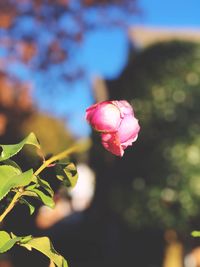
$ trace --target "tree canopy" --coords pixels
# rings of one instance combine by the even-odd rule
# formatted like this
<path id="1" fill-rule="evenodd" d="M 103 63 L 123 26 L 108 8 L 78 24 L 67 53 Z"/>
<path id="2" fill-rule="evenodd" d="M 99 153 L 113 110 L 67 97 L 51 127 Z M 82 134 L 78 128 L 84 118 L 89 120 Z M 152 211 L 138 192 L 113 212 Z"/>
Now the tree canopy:
<path id="1" fill-rule="evenodd" d="M 137 116 L 140 120 L 141 130 L 138 141 L 134 145 L 126 154 L 124 162 L 116 164 L 116 175 L 119 179 L 118 189 L 113 189 L 117 208 L 128 222 L 134 227 L 155 226 L 162 228 L 171 227 L 183 232 L 191 227 L 191 223 L 199 216 L 200 194 L 200 132 L 199 121 L 200 108 L 199 104 L 200 98 L 200 45 L 195 43 L 174 41 L 156 44 L 130 57 L 130 62 L 118 80 L 108 82 L 111 98 L 120 98 L 129 99 L 132 103 Z M 122 197 L 125 201 L 123 205 Z M 127 178 L 129 182 L 126 185 Z"/>

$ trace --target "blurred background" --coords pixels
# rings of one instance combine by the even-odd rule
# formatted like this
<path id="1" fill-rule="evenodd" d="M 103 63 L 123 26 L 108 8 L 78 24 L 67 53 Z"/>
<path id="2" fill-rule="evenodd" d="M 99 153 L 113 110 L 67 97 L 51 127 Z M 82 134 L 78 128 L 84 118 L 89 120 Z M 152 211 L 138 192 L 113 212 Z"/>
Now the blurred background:
<path id="1" fill-rule="evenodd" d="M 121 266 L 152 267 L 200 267 L 200 240 L 190 236 L 191 230 L 200 230 L 200 31 L 199 0 L 184 1 L 112 0 L 1 0 L 0 5 L 0 143 L 16 143 L 32 131 L 36 132 L 46 155 L 53 154 L 63 150 L 76 140 L 82 138 L 91 138 L 93 144 L 89 152 L 73 157 L 79 169 L 79 181 L 74 190 L 67 191 L 53 183 L 56 193 L 56 206 L 53 211 L 37 203 L 37 213 L 30 218 L 26 207 L 18 206 L 7 218 L 3 227 L 19 235 L 48 235 L 52 240 L 55 247 L 68 261 L 70 267 L 116 267 Z M 102 101 L 107 99 L 125 99 L 131 102 L 141 126 L 141 131 L 137 142 L 127 150 L 122 160 L 103 150 L 98 136 L 91 131 L 84 118 L 86 108 L 97 101 Z M 49 266 L 49 262 L 42 255 L 25 251 L 20 247 L 0 256 L 0 267 Z M 26 157 L 28 150 L 18 158 L 24 168 L 33 164 L 37 167 L 39 163 L 37 159 L 30 162 Z M 47 171 L 43 174 L 51 180 L 52 173 Z"/>

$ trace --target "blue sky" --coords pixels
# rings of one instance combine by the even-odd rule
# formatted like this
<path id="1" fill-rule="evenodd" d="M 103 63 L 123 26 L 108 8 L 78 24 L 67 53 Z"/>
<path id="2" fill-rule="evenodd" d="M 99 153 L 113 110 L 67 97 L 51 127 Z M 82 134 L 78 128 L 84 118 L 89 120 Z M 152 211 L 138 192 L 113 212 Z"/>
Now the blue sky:
<path id="1" fill-rule="evenodd" d="M 163 1 L 155 0 L 140 0 L 139 4 L 143 10 L 144 16 L 141 22 L 148 25 L 166 26 L 175 27 L 195 27 L 200 28 L 200 0 L 192 0 L 188 1 L 184 0 L 161 0 Z"/>
<path id="2" fill-rule="evenodd" d="M 129 43 L 126 32 L 119 28 L 106 28 L 104 27 L 87 33 L 83 42 L 78 46 L 73 56 L 73 62 L 74 66 L 67 62 L 49 69 L 48 73 L 36 72 L 33 73 L 25 64 L 13 64 L 9 66 L 8 71 L 23 80 L 32 80 L 34 86 L 39 89 L 34 91 L 34 97 L 37 104 L 42 111 L 48 112 L 64 120 L 76 136 L 86 136 L 90 133 L 90 129 L 84 119 L 85 109 L 94 102 L 90 85 L 93 77 L 97 75 L 108 79 L 116 78 L 125 67 L 128 56 Z M 181 28 L 196 28 L 200 30 L 200 0 L 192 0 L 188 1 L 180 0 L 138 0 L 139 7 L 141 8 L 142 14 L 139 16 L 134 16 L 126 17 L 126 22 L 131 26 L 138 24 L 140 25 L 166 27 Z M 81 66 L 85 71 L 85 78 L 80 81 L 73 83 L 68 83 L 60 78 L 59 73 L 64 69 L 70 69 L 75 66 Z M 36 26 L 31 18 L 26 18 L 26 21 L 18 21 L 20 29 L 16 29 L 16 36 L 18 37 L 25 32 L 33 32 L 34 35 L 37 30 Z M 48 43 L 52 36 L 51 32 L 46 29 L 40 29 L 41 35 L 37 31 L 37 37 L 43 46 L 46 41 Z M 51 86 L 58 88 L 59 94 L 50 95 L 46 89 L 49 83 L 49 77 L 51 77 Z M 62 27 L 73 27 L 65 23 L 69 20 L 65 18 L 60 22 Z M 0 57 L 6 56 L 6 51 L 0 48 Z M 95 13 L 88 14 L 91 18 L 95 17 Z M 112 16 L 116 16 L 117 13 L 113 13 Z"/>
<path id="3" fill-rule="evenodd" d="M 117 77 L 125 66 L 128 55 L 128 49 L 129 43 L 125 32 L 120 29 L 102 29 L 97 31 L 88 33 L 77 57 L 79 62 L 88 70 L 88 80 L 94 75 L 99 75 L 106 78 L 113 78 Z M 142 0 L 138 2 L 143 14 L 137 17 L 132 17 L 128 18 L 130 25 L 138 24 L 143 25 L 150 26 L 180 28 L 196 28 L 200 30 L 200 0 L 192 0 L 188 1 L 180 0 L 169 0 L 165 1 L 153 0 Z M 77 117 L 77 123 L 73 122 L 71 126 L 75 133 L 79 132 L 80 123 L 84 124 L 82 133 L 86 135 L 89 131 L 87 126 Z M 91 100 L 88 94 L 84 99 L 85 106 L 89 105 Z M 87 92 L 86 88 L 82 89 Z M 84 112 L 82 109 L 79 113 Z"/>

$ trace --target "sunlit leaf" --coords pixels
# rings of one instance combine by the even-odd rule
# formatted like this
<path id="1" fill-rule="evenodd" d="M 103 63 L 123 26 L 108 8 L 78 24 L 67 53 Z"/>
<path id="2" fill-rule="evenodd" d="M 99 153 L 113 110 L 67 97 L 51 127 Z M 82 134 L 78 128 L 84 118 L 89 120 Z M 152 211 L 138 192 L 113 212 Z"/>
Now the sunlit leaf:
<path id="1" fill-rule="evenodd" d="M 8 233 L 4 231 L 0 231 L 0 253 L 3 253 L 7 251 L 13 247 L 20 239 L 21 241 L 21 237 L 17 237 L 11 238 L 11 237 Z"/>
<path id="2" fill-rule="evenodd" d="M 49 193 L 50 196 L 53 196 L 54 194 L 54 192 L 49 183 L 45 180 L 38 177 L 38 184 Z"/>
<path id="3" fill-rule="evenodd" d="M 60 163 L 56 164 L 55 169 L 57 178 L 62 181 L 64 185 L 68 187 L 72 187 L 73 188 L 76 184 L 78 179 L 78 175 L 76 167 L 73 163 L 69 162 L 71 163 Z"/>
<path id="4" fill-rule="evenodd" d="M 52 196 L 54 195 L 54 192 L 50 185 L 46 180 L 42 179 L 38 176 L 33 175 L 32 180 L 34 184 L 30 186 L 32 187 L 29 188 L 37 188 L 41 187 L 42 188 L 47 192 L 48 192 L 49 195 Z"/>
<path id="5" fill-rule="evenodd" d="M 22 172 L 22 170 L 20 166 L 14 161 L 10 159 L 6 159 L 8 160 L 3 161 L 3 165 L 8 165 L 13 167 L 17 169 L 21 172 Z"/>
<path id="6" fill-rule="evenodd" d="M 192 231 L 191 235 L 194 237 L 200 237 L 200 231 L 195 231 L 197 230 L 193 231 Z"/>
<path id="7" fill-rule="evenodd" d="M 42 253 L 46 256 L 58 267 L 66 267 L 68 266 L 66 261 L 54 248 L 51 242 L 48 237 L 42 237 L 34 238 L 31 236 L 19 237 L 12 233 L 10 234 L 4 231 L 0 231 L 0 253 L 3 253 L 7 251 L 13 247 L 16 243 L 21 246 L 24 247 L 29 250 L 35 249 Z"/>
<path id="8" fill-rule="evenodd" d="M 6 252 L 4 251 L 6 250 L 2 249 L 5 245 L 11 238 L 9 234 L 8 233 L 4 231 L 0 231 L 0 253 Z"/>
<path id="9" fill-rule="evenodd" d="M 31 215 L 34 213 L 35 209 L 35 208 L 30 202 L 23 198 L 21 198 L 20 201 L 20 203 L 24 204 L 29 208 L 30 214 Z"/>
<path id="10" fill-rule="evenodd" d="M 28 250 L 35 249 L 39 251 L 45 255 L 58 267 L 66 267 L 68 266 L 66 261 L 53 247 L 53 246 L 48 237 L 39 237 L 37 238 L 33 238 L 27 241 L 26 240 L 22 240 L 19 245 L 24 247 L 28 249 Z"/>
<path id="11" fill-rule="evenodd" d="M 40 189 L 36 188 L 36 185 L 32 185 L 28 187 L 27 186 L 25 193 L 24 191 L 24 195 L 29 196 L 36 197 L 40 199 L 43 203 L 45 205 L 51 208 L 54 208 L 55 204 L 55 203 L 52 196 L 46 194 L 42 191 Z"/>
<path id="12" fill-rule="evenodd" d="M 0 146 L 2 149 L 2 151 L 0 157 L 0 161 L 3 161 L 10 158 L 11 157 L 17 154 L 24 146 L 25 145 L 32 145 L 38 148 L 40 148 L 40 144 L 39 144 L 37 139 L 34 133 L 30 133 L 26 138 L 19 143 L 18 144 L 6 145 L 0 145 Z"/>
<path id="13" fill-rule="evenodd" d="M 1 165 L 0 168 L 0 200 L 7 195 L 7 194 L 11 189 L 28 185 L 31 181 L 33 173 L 33 170 L 31 169 L 23 173 L 20 173 L 19 169 L 16 168 L 11 166 L 5 165 Z"/>

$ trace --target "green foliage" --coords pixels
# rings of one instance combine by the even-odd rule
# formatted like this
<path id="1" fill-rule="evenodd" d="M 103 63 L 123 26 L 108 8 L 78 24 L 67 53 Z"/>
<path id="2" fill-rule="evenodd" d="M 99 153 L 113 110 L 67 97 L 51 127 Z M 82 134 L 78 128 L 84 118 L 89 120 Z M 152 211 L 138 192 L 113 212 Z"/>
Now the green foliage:
<path id="1" fill-rule="evenodd" d="M 54 196 L 54 192 L 49 183 L 45 180 L 38 177 L 37 178 L 37 184 L 41 187 L 52 197 Z"/>
<path id="2" fill-rule="evenodd" d="M 75 186 L 78 177 L 75 165 L 69 161 L 69 158 L 67 163 L 60 162 L 61 159 L 68 157 L 70 153 L 80 149 L 79 145 L 73 147 L 73 149 L 68 149 L 44 162 L 39 169 L 35 172 L 31 169 L 24 172 L 16 162 L 10 159 L 23 149 L 26 144 L 40 148 L 40 146 L 35 135 L 32 133 L 18 144 L 8 145 L 1 145 L 2 150 L 0 158 L 0 200 L 5 197 L 11 191 L 13 198 L 4 212 L 0 217 L 1 222 L 5 217 L 14 207 L 17 202 L 24 204 L 29 208 L 30 214 L 33 214 L 35 207 L 31 202 L 31 198 L 35 198 L 41 201 L 45 205 L 51 208 L 55 207 L 54 198 L 54 192 L 50 185 L 47 181 L 40 177 L 40 173 L 47 167 L 51 167 L 54 172 L 55 170 L 55 179 L 59 179 L 65 186 L 70 187 Z M 0 231 L 0 253 L 4 253 L 10 249 L 16 244 L 26 248 L 30 250 L 35 249 L 47 256 L 57 267 L 67 267 L 67 263 L 64 258 L 55 251 L 48 237 L 43 237 L 33 238 L 32 236 L 20 237 L 15 236 L 13 233 L 9 234 L 4 231 Z"/>
<path id="3" fill-rule="evenodd" d="M 192 231 L 191 235 L 194 237 L 200 237 L 200 231 L 195 231 L 197 230 L 193 231 Z"/>
<path id="4" fill-rule="evenodd" d="M 10 235 L 6 232 L 4 231 L 0 231 L 0 253 L 3 253 L 7 251 L 13 247 L 19 240 L 21 238 L 16 238 L 16 237 L 12 239 Z"/>
<path id="5" fill-rule="evenodd" d="M 127 179 L 128 183 L 119 182 L 118 187 L 113 188 L 113 198 L 116 208 L 124 217 L 127 222 L 134 227 L 154 226 L 161 228 L 172 227 L 183 233 L 187 230 L 190 231 L 190 224 L 199 216 L 200 198 L 200 126 L 199 122 L 200 106 L 200 44 L 186 42 L 169 42 L 154 45 L 142 51 L 132 58 L 122 75 L 114 84 L 110 94 L 112 98 L 127 99 L 132 102 L 136 115 L 140 119 L 141 131 L 137 141 L 131 149 L 125 155 L 126 160 L 116 165 L 116 180 Z"/>
<path id="6" fill-rule="evenodd" d="M 55 204 L 54 199 L 53 201 L 53 196 L 51 195 L 49 195 L 45 193 L 39 189 L 38 190 L 37 185 L 32 185 L 28 187 L 26 187 L 25 193 L 24 191 L 24 195 L 32 197 L 39 198 L 42 202 L 45 205 L 51 208 L 54 208 Z"/>
<path id="7" fill-rule="evenodd" d="M 30 213 L 31 216 L 34 212 L 35 210 L 35 207 L 28 201 L 24 198 L 21 197 L 20 202 L 21 204 L 25 204 L 29 209 Z"/>
<path id="8" fill-rule="evenodd" d="M 66 260 L 60 255 L 58 253 L 53 247 L 48 237 L 41 237 L 37 238 L 32 238 L 24 243 L 22 239 L 22 241 L 19 245 L 24 247 L 28 249 L 29 250 L 35 249 L 47 256 L 56 266 L 61 267 L 66 267 L 68 266 Z"/>
<path id="9" fill-rule="evenodd" d="M 2 149 L 2 151 L 0 157 L 0 161 L 3 161 L 12 157 L 18 153 L 24 146 L 25 145 L 32 145 L 38 148 L 40 148 L 40 146 L 36 137 L 34 134 L 35 133 L 31 133 L 23 140 L 20 143 L 11 145 L 0 145 L 0 146 Z"/>
<path id="10" fill-rule="evenodd" d="M 53 247 L 48 237 L 41 237 L 35 238 L 31 236 L 19 237 L 15 236 L 13 233 L 9 234 L 8 233 L 4 231 L 0 231 L 0 253 L 4 253 L 10 249 L 16 244 L 20 246 L 24 247 L 29 250 L 35 249 L 42 253 L 46 256 L 58 267 L 66 267 L 68 266 L 66 261 Z"/>
<path id="11" fill-rule="evenodd" d="M 68 187 L 72 187 L 73 188 L 76 184 L 78 179 L 78 175 L 76 167 L 73 163 L 60 163 L 55 166 L 56 174 L 57 178 L 62 181 L 64 185 Z"/>
<path id="12" fill-rule="evenodd" d="M 4 165 L 0 166 L 0 200 L 7 195 L 10 190 L 16 188 L 22 187 L 28 185 L 32 180 L 33 170 L 31 169 L 23 173 L 20 172 L 20 170 L 14 167 L 7 165 Z"/>

